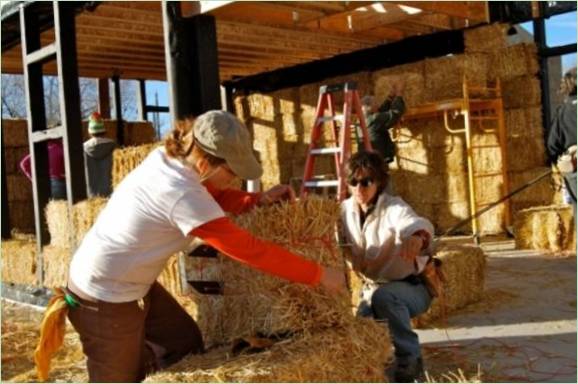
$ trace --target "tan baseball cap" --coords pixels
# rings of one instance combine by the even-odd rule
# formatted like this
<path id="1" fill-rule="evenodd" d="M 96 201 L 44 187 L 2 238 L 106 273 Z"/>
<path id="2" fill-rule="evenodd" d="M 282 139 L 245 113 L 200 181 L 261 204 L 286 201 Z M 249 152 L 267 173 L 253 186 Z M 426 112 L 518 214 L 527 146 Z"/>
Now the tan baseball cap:
<path id="1" fill-rule="evenodd" d="M 212 155 L 225 160 L 227 164 L 236 175 L 243 179 L 259 179 L 263 173 L 263 169 L 254 156 L 251 139 L 249 132 L 242 122 L 234 115 L 226 111 L 214 110 L 205 113 L 199 116 L 195 121 L 193 129 L 196 143 L 203 150 Z"/>

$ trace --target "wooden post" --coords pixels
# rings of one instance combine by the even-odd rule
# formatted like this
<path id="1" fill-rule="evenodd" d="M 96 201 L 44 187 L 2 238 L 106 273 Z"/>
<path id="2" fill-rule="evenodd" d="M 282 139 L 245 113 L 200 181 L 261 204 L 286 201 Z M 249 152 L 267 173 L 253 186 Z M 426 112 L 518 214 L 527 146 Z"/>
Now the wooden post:
<path id="1" fill-rule="evenodd" d="M 147 121 L 147 105 L 146 88 L 146 84 L 144 79 L 139 79 L 138 82 L 139 84 L 136 91 L 137 92 L 138 106 L 138 119 L 142 121 Z"/>
<path id="2" fill-rule="evenodd" d="M 97 80 L 98 82 L 98 109 L 100 114 L 103 119 L 110 119 L 111 115 L 110 110 L 110 99 L 109 78 L 102 78 Z"/>
<path id="3" fill-rule="evenodd" d="M 162 2 L 166 66 L 169 89 L 171 117 L 175 120 L 198 115 L 208 110 L 221 108 L 219 83 L 216 30 L 214 17 L 205 15 L 197 15 L 190 18 L 183 18 L 179 2 L 169 1 Z"/>
<path id="4" fill-rule="evenodd" d="M 1 178 L 2 187 L 1 185 L 2 200 L 1 227 L 1 239 L 9 239 L 11 236 L 11 228 L 12 230 L 10 219 L 8 199 L 7 181 L 6 170 L 5 152 L 4 139 L 4 130 L 0 130 L 1 140 Z"/>
<path id="5" fill-rule="evenodd" d="M 120 86 L 120 79 L 118 75 L 113 75 L 112 79 L 114 86 L 114 100 L 115 112 L 117 124 L 117 144 L 120 146 L 124 145 L 125 140 L 124 139 L 124 128 L 122 112 L 122 106 Z"/>

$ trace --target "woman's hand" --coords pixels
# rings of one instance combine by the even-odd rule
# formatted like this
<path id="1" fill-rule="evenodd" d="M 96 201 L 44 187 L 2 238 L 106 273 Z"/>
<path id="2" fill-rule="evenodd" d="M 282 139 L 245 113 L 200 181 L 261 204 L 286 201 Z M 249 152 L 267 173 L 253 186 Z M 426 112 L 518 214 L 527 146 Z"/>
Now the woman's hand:
<path id="1" fill-rule="evenodd" d="M 417 235 L 413 235 L 402 240 L 400 252 L 399 256 L 408 261 L 414 262 L 421 251 L 423 246 L 423 240 L 421 236 Z"/>
<path id="2" fill-rule="evenodd" d="M 279 201 L 288 200 L 291 202 L 294 202 L 296 197 L 294 190 L 290 186 L 286 185 L 278 185 L 262 193 L 257 205 L 267 205 L 272 204 Z"/>
<path id="3" fill-rule="evenodd" d="M 331 294 L 338 294 L 346 292 L 346 284 L 345 275 L 344 271 L 335 268 L 329 267 L 323 267 L 320 283 L 320 287 L 321 286 Z"/>

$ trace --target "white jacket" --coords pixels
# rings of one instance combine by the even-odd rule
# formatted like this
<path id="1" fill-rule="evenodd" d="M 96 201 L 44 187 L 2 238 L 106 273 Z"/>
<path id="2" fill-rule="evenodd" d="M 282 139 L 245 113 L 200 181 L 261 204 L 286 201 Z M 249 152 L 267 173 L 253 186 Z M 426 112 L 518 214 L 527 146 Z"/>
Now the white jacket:
<path id="1" fill-rule="evenodd" d="M 352 196 L 341 204 L 341 217 L 346 241 L 352 244 L 352 254 L 356 257 L 363 257 L 369 260 L 376 258 L 380 253 L 384 244 L 395 235 L 395 244 L 391 256 L 387 258 L 383 266 L 379 271 L 378 276 L 366 276 L 373 280 L 381 282 L 403 279 L 412 274 L 419 274 L 425 266 L 431 253 L 433 241 L 430 241 L 428 249 L 423 250 L 417 261 L 417 270 L 415 264 L 399 256 L 401 241 L 420 230 L 424 230 L 433 236 L 433 226 L 428 220 L 417 215 L 410 206 L 399 197 L 391 196 L 384 191 L 378 198 L 375 208 L 366 218 L 363 227 L 360 226 L 360 207 Z"/>

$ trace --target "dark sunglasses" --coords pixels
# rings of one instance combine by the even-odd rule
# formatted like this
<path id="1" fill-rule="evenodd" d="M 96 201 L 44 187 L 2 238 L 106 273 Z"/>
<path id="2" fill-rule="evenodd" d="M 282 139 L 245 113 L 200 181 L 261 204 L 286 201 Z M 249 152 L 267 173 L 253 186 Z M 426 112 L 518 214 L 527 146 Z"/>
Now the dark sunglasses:
<path id="1" fill-rule="evenodd" d="M 348 182 L 350 186 L 355 187 L 359 184 L 361 187 L 366 188 L 371 186 L 374 182 L 373 178 L 369 177 L 366 177 L 361 179 L 351 178 Z"/>

